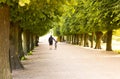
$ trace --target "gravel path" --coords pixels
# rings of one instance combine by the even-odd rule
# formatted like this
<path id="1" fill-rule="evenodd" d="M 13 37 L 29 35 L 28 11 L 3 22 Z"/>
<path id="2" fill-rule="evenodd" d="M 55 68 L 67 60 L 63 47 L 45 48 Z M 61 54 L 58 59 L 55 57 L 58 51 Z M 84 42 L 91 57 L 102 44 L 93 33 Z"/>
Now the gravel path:
<path id="1" fill-rule="evenodd" d="M 40 42 L 40 46 L 34 49 L 33 55 L 29 56 L 27 56 L 27 60 L 22 61 L 23 64 L 25 68 L 24 70 L 14 70 L 12 74 L 13 74 L 13 79 L 120 79 L 120 55 L 115 54 L 112 52 L 108 52 L 101 50 L 97 50 L 89 48 L 84 48 L 79 46 L 66 44 L 64 43 L 58 43 L 58 49 L 56 50 L 49 50 L 48 45 L 49 44 L 41 43 Z"/>

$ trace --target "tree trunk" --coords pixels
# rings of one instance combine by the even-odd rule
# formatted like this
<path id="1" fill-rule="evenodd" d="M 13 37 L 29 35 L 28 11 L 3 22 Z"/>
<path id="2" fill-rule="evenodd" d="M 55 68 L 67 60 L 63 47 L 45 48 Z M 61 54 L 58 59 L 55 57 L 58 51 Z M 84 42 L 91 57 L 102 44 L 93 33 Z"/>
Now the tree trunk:
<path id="1" fill-rule="evenodd" d="M 22 37 L 23 41 L 23 49 L 25 54 L 27 55 L 30 51 L 30 32 L 28 31 L 24 31 L 23 34 L 23 39 Z"/>
<path id="2" fill-rule="evenodd" d="M 84 47 L 89 47 L 88 39 L 88 35 L 87 32 L 84 36 Z"/>
<path id="3" fill-rule="evenodd" d="M 102 38 L 103 43 L 107 43 L 107 33 L 105 33 Z"/>
<path id="4" fill-rule="evenodd" d="M 39 46 L 39 43 L 38 45 L 39 41 L 39 36 L 35 36 L 35 46 Z"/>
<path id="5" fill-rule="evenodd" d="M 77 34 L 77 46 L 79 43 L 79 34 Z"/>
<path id="6" fill-rule="evenodd" d="M 35 46 L 36 43 L 36 35 L 33 35 L 33 40 L 34 48 L 36 45 Z M 39 42 L 39 39 L 38 40 Z"/>
<path id="7" fill-rule="evenodd" d="M 93 48 L 94 37 L 94 33 L 93 31 L 91 38 L 91 48 Z"/>
<path id="8" fill-rule="evenodd" d="M 74 34 L 74 44 L 77 45 L 78 45 L 79 37 L 78 38 L 79 35 L 78 34 Z"/>
<path id="9" fill-rule="evenodd" d="M 95 49 L 101 49 L 101 40 L 103 33 L 100 31 L 99 31 L 95 33 L 96 35 L 96 42 Z"/>
<path id="10" fill-rule="evenodd" d="M 61 38 L 62 43 L 63 42 L 65 41 L 64 36 L 61 37 Z"/>
<path id="11" fill-rule="evenodd" d="M 73 34 L 73 44 L 75 44 L 76 40 L 76 36 L 77 35 Z"/>
<path id="12" fill-rule="evenodd" d="M 83 46 L 84 38 L 84 34 L 81 34 L 80 37 L 80 41 L 79 45 L 82 46 Z"/>
<path id="13" fill-rule="evenodd" d="M 71 39 L 72 37 L 72 44 L 74 44 L 74 35 L 72 35 Z"/>
<path id="14" fill-rule="evenodd" d="M 66 42 L 67 43 L 69 43 L 69 36 L 67 34 L 66 39 L 67 37 Z"/>
<path id="15" fill-rule="evenodd" d="M 19 26 L 18 31 L 19 29 L 18 36 L 18 50 L 19 58 L 22 59 L 20 58 L 24 57 L 24 53 L 22 45 L 22 30 Z"/>
<path id="16" fill-rule="evenodd" d="M 27 52 L 28 54 L 31 50 L 30 49 L 30 32 L 28 31 L 26 31 L 26 35 L 27 33 L 26 37 L 27 41 L 26 40 L 27 46 Z"/>
<path id="17" fill-rule="evenodd" d="M 106 51 L 112 51 L 112 30 L 108 31 L 107 32 L 107 42 L 106 45 L 107 43 L 106 47 Z"/>
<path id="18" fill-rule="evenodd" d="M 59 36 L 60 42 L 62 42 L 62 36 Z"/>
<path id="19" fill-rule="evenodd" d="M 59 37 L 60 41 L 60 42 L 64 42 L 65 41 L 64 36 L 59 36 L 60 38 Z"/>
<path id="20" fill-rule="evenodd" d="M 23 65 L 22 65 L 18 56 L 18 24 L 16 23 L 11 23 L 10 30 L 10 51 L 11 63 L 12 69 L 23 69 Z"/>
<path id="21" fill-rule="evenodd" d="M 0 79 L 12 79 L 12 77 L 10 71 L 9 55 L 9 32 L 10 24 L 9 7 L 6 5 L 2 6 L 4 7 L 0 7 Z"/>
<path id="22" fill-rule="evenodd" d="M 69 35 L 65 36 L 67 37 L 66 42 L 67 43 L 69 44 L 70 42 L 70 36 Z"/>
<path id="23" fill-rule="evenodd" d="M 34 48 L 34 37 L 32 33 L 30 36 L 30 50 L 33 50 Z"/>
<path id="24" fill-rule="evenodd" d="M 22 45 L 24 54 L 27 55 L 27 43 L 26 45 L 27 42 L 26 33 L 27 32 L 23 31 L 22 36 L 22 41 L 23 39 Z"/>
<path id="25" fill-rule="evenodd" d="M 70 35 L 70 44 L 72 44 L 72 35 Z"/>
<path id="26" fill-rule="evenodd" d="M 70 45 L 72 40 L 71 39 L 71 35 L 69 35 L 69 43 Z"/>

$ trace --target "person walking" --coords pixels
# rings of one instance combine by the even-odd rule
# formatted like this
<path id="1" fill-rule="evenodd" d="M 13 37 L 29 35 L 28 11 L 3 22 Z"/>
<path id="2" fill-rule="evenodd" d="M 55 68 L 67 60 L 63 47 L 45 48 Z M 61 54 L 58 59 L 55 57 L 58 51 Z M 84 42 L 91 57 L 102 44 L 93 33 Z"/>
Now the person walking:
<path id="1" fill-rule="evenodd" d="M 53 41 L 54 40 L 55 42 L 55 40 L 52 36 L 51 34 L 48 40 L 49 42 L 49 49 L 52 49 Z"/>
<path id="2" fill-rule="evenodd" d="M 55 49 L 57 49 L 57 41 L 55 39 Z"/>

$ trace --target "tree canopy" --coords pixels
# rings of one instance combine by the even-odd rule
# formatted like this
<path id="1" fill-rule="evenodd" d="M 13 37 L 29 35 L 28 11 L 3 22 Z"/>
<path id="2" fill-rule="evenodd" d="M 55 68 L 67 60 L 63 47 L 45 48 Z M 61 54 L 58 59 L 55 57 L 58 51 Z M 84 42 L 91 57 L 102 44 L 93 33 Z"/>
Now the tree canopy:
<path id="1" fill-rule="evenodd" d="M 64 13 L 68 11 L 70 6 L 75 5 L 78 3 L 74 0 L 2 0 L 0 1 L 1 5 L 2 5 L 6 4 L 10 6 L 10 17 L 11 17 L 10 21 L 16 23 L 16 22 L 19 23 L 19 24 L 22 28 L 38 35 L 42 35 L 49 31 L 49 29 L 50 29 L 57 24 L 58 21 L 57 21 L 59 17 L 61 17 Z"/>
<path id="2" fill-rule="evenodd" d="M 120 6 L 120 1 L 118 0 L 78 0 L 77 3 L 78 4 L 73 6 L 73 7 L 75 11 L 73 13 L 70 13 L 71 12 L 72 12 L 72 9 L 69 13 L 71 14 L 68 16 L 62 16 L 64 20 L 63 24 L 62 25 L 64 26 L 59 27 L 62 29 L 61 34 L 66 34 L 67 31 L 67 34 L 71 34 L 72 32 L 72 34 L 76 33 L 74 34 L 80 33 L 84 33 L 88 32 L 87 33 L 91 32 L 102 31 L 118 29 L 120 26 L 120 15 L 119 11 L 120 7 L 119 4 Z"/>

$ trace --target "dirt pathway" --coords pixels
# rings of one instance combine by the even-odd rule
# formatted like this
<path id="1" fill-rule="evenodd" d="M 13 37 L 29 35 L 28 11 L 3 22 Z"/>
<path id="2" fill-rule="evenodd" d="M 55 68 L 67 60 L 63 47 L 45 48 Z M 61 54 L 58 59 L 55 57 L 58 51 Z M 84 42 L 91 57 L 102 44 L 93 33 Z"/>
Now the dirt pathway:
<path id="1" fill-rule="evenodd" d="M 107 52 L 100 50 L 96 50 L 88 48 L 84 48 L 79 46 L 74 45 L 70 45 L 63 43 L 58 43 L 58 49 L 56 50 L 49 50 L 48 45 L 43 43 L 41 43 L 39 47 L 35 48 L 33 55 L 26 57 L 29 59 L 22 62 L 25 68 L 25 70 L 15 70 L 13 73 L 13 79 L 120 79 L 120 55 L 113 54 L 112 52 Z"/>

